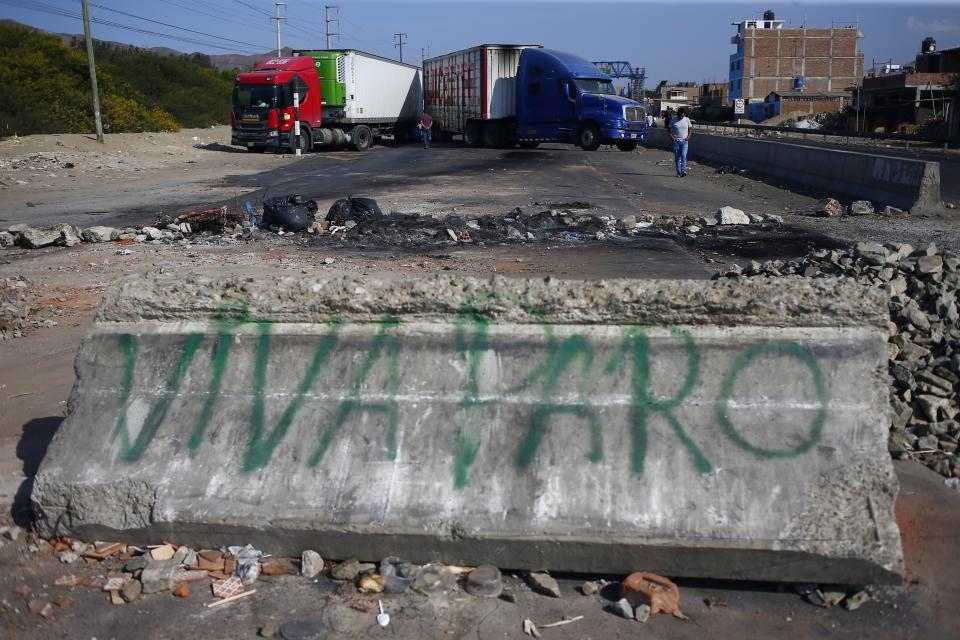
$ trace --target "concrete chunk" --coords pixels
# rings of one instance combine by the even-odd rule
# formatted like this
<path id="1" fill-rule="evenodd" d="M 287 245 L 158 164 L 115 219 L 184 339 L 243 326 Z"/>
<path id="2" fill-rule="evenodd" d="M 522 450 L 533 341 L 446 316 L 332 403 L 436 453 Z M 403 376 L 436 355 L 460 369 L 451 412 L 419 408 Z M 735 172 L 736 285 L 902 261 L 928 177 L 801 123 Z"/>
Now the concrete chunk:
<path id="1" fill-rule="evenodd" d="M 620 574 L 632 567 L 677 576 L 862 584 L 898 581 L 903 572 L 899 535 L 891 512 L 898 487 L 887 452 L 886 293 L 824 278 L 710 282 L 620 281 L 584 283 L 438 277 L 391 282 L 351 279 L 215 279 L 177 275 L 131 278 L 107 290 L 95 327 L 81 346 L 69 414 L 40 468 L 32 497 L 42 531 L 143 542 L 162 537 L 200 549 L 241 539 L 269 553 L 293 555 L 314 546 L 333 558 L 402 556 L 410 561 Z"/>

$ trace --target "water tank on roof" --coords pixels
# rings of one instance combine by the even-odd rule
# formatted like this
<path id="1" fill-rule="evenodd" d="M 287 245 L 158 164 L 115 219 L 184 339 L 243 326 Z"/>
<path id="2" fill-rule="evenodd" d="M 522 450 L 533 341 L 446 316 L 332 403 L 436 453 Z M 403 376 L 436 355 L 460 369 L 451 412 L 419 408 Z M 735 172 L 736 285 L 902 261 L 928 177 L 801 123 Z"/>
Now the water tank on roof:
<path id="1" fill-rule="evenodd" d="M 770 10 L 766 10 L 763 15 L 763 19 L 766 21 L 771 21 L 775 19 L 775 15 L 774 11 Z"/>
<path id="2" fill-rule="evenodd" d="M 794 78 L 793 86 L 794 90 L 798 91 L 802 91 L 804 88 L 804 80 L 803 76 L 798 76 Z"/>
<path id="3" fill-rule="evenodd" d="M 924 53 L 934 53 L 936 50 L 936 40 L 932 37 L 927 37 L 922 41 L 921 52 Z"/>

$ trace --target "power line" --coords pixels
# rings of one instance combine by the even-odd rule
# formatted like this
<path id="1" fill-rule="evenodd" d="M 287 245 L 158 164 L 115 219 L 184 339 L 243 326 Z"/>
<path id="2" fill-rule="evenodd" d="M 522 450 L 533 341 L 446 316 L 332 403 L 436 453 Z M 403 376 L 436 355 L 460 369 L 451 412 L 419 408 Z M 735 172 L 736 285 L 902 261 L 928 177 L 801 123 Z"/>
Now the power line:
<path id="1" fill-rule="evenodd" d="M 237 52 L 236 47 L 229 47 L 207 41 L 144 29 L 113 21 L 92 17 L 90 22 L 109 27 L 147 35 L 150 35 L 226 51 Z M 23 4 L 10 0 L 0 0 L 0 4 L 11 6 L 22 9 L 30 10 L 35 12 L 81 20 L 82 16 L 76 12 L 38 2 L 33 2 L 29 4 Z M 239 53 L 257 53 L 247 50 Z"/>
<path id="2" fill-rule="evenodd" d="M 183 27 L 133 14 L 94 3 L 89 3 L 94 7 L 129 17 L 180 30 L 226 41 L 253 47 L 258 47 L 259 45 L 224 37 Z"/>

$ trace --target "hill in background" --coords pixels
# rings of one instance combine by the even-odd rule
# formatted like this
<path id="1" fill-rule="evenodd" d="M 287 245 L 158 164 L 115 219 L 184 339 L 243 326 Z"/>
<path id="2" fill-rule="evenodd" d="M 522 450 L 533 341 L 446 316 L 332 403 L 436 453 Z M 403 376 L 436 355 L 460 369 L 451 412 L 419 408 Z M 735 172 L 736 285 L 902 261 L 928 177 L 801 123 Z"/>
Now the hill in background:
<path id="1" fill-rule="evenodd" d="M 94 41 L 103 125 L 107 132 L 176 130 L 181 127 L 202 127 L 230 122 L 230 101 L 234 72 L 216 69 L 212 56 L 204 54 L 167 55 L 122 44 Z M 0 94 L 0 137 L 16 134 L 89 132 L 94 129 L 87 60 L 81 37 L 48 34 L 10 21 L 0 21 L 0 85 L 5 88 Z"/>

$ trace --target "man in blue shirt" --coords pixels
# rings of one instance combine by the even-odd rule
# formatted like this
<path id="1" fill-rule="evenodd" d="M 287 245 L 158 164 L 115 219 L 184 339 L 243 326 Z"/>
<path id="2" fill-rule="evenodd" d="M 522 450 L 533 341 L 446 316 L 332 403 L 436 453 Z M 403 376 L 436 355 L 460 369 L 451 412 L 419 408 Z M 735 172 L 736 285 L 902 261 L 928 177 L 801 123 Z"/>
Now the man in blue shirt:
<path id="1" fill-rule="evenodd" d="M 686 177 L 687 173 L 687 162 L 688 142 L 692 134 L 692 124 L 686 114 L 686 108 L 679 108 L 677 117 L 671 120 L 669 127 L 669 131 L 674 144 L 674 149 L 676 169 L 678 177 Z"/>

